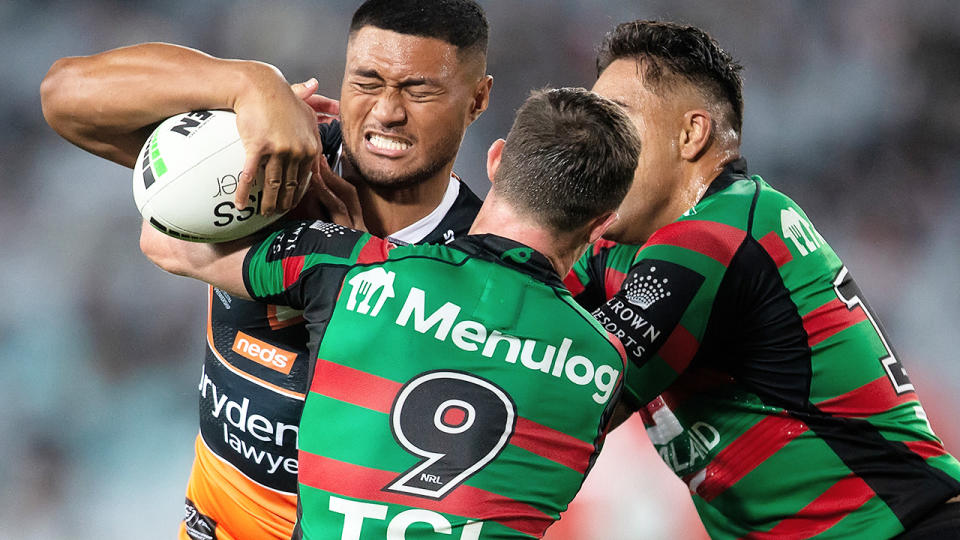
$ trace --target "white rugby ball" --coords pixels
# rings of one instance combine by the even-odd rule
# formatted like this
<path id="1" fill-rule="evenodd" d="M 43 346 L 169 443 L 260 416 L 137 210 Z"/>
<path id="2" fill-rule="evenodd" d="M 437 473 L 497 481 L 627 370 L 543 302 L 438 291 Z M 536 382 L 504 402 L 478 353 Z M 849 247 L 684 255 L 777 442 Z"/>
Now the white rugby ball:
<path id="1" fill-rule="evenodd" d="M 161 232 L 180 239 L 199 242 L 219 242 L 233 240 L 250 234 L 279 219 L 282 212 L 266 217 L 260 215 L 263 183 L 262 173 L 258 175 L 249 197 L 250 206 L 240 209 L 233 203 L 245 159 L 245 153 L 236 125 L 236 114 L 228 111 L 210 110 L 178 114 L 164 121 L 155 129 L 142 148 L 133 172 L 133 189 L 136 205 L 144 219 Z"/>

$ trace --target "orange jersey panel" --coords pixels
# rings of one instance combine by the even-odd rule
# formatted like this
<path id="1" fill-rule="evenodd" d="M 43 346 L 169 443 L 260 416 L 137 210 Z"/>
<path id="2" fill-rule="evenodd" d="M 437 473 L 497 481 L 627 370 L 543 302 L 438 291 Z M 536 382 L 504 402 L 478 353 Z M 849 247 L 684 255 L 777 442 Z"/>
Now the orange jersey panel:
<path id="1" fill-rule="evenodd" d="M 264 539 L 288 540 L 292 534 L 296 518 L 297 495 L 281 493 L 258 484 L 241 474 L 230 465 L 212 453 L 198 435 L 196 442 L 196 455 L 187 488 L 187 514 L 180 526 L 179 539 L 184 540 L 229 540 Z"/>

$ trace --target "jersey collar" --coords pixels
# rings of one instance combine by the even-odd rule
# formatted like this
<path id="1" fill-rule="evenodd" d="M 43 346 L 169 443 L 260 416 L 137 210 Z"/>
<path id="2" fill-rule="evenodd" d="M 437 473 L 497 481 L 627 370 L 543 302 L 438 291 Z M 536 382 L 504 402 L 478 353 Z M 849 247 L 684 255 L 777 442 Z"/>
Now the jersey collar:
<path id="1" fill-rule="evenodd" d="M 562 281 L 550 262 L 544 255 L 530 247 L 510 239 L 492 234 L 478 234 L 465 236 L 454 241 L 451 245 L 473 256 L 494 262 L 517 270 L 547 284 L 552 287 L 563 289 Z"/>
<path id="2" fill-rule="evenodd" d="M 745 158 L 741 157 L 727 164 L 718 176 L 714 179 L 701 199 L 701 201 L 706 198 L 725 189 L 737 181 L 747 179 L 747 163 Z"/>

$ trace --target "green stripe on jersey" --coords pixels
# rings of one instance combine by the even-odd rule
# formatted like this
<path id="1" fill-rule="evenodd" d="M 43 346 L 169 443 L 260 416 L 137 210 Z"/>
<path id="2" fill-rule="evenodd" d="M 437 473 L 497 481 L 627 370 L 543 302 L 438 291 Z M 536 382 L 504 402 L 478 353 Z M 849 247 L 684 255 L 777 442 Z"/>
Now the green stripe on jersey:
<path id="1" fill-rule="evenodd" d="M 795 514 L 835 484 L 837 479 L 850 475 L 850 471 L 825 442 L 808 431 L 792 441 L 748 473 L 730 489 L 713 499 L 712 504 L 726 513 L 739 515 L 742 520 L 764 530 L 775 520 Z M 807 472 L 802 488 L 782 480 L 793 475 L 800 465 Z M 742 497 L 744 493 L 750 493 L 750 503 L 745 505 Z"/>
<path id="2" fill-rule="evenodd" d="M 864 320 L 837 333 L 814 346 L 811 360 L 812 376 L 810 388 L 810 401 L 815 403 L 845 394 L 872 382 L 878 378 L 886 375 L 880 360 L 886 353 L 870 322 Z M 836 373 L 838 364 L 844 366 L 844 377 L 830 376 Z"/>
<path id="3" fill-rule="evenodd" d="M 952 476 L 955 475 L 957 470 L 960 470 L 960 462 L 953 456 L 949 454 L 928 458 L 926 461 L 929 465 L 938 469 Z"/>

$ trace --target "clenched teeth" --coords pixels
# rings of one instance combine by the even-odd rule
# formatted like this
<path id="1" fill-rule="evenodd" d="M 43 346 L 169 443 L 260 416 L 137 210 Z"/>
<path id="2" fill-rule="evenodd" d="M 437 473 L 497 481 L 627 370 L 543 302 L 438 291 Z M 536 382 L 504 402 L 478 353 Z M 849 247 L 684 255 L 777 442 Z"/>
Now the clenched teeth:
<path id="1" fill-rule="evenodd" d="M 371 134 L 368 138 L 369 142 L 376 148 L 387 150 L 405 150 L 411 147 L 409 143 L 399 140 L 376 134 Z"/>

